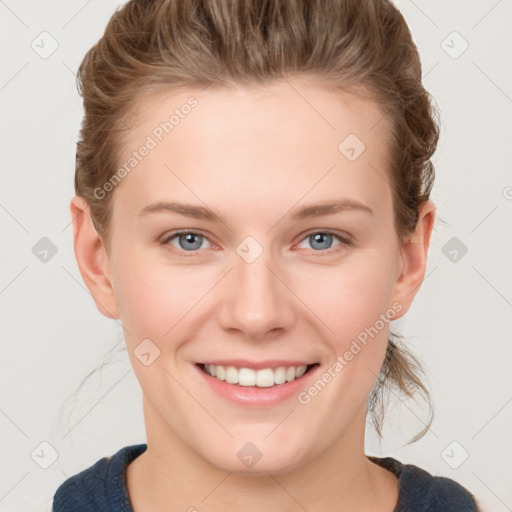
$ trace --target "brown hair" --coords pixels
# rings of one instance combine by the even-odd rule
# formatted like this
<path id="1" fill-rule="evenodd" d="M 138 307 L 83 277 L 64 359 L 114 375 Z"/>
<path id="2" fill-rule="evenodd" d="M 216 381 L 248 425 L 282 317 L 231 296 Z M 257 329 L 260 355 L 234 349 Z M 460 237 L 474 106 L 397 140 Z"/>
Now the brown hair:
<path id="1" fill-rule="evenodd" d="M 331 88 L 363 95 L 372 99 L 380 106 L 390 128 L 390 153 L 389 178 L 393 196 L 395 230 L 401 243 L 414 231 L 421 205 L 429 198 L 434 179 L 434 168 L 431 159 L 439 138 L 438 113 L 429 94 L 422 85 L 420 59 L 407 24 L 398 9 L 387 0 L 132 0 L 113 13 L 102 37 L 86 54 L 79 68 L 77 82 L 85 112 L 77 145 L 75 184 L 76 193 L 86 199 L 90 207 L 91 217 L 108 250 L 112 194 L 99 198 L 94 192 L 111 178 L 119 166 L 123 137 L 129 130 L 127 120 L 134 114 L 138 100 L 157 92 L 187 87 L 228 86 L 238 84 L 256 85 L 292 75 L 309 75 Z M 384 363 L 368 402 L 368 408 L 377 431 L 381 435 L 385 393 L 395 388 L 411 398 L 418 390 L 429 402 L 429 419 L 425 427 L 413 440 L 424 434 L 432 422 L 433 410 L 429 394 L 420 377 L 423 373 L 420 363 L 399 343 L 397 334 L 391 334 Z"/>

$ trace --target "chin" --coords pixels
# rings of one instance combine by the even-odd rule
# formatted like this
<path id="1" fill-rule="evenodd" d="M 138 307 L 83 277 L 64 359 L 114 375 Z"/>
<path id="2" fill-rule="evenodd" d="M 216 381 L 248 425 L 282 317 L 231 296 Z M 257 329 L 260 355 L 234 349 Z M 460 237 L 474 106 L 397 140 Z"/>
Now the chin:
<path id="1" fill-rule="evenodd" d="M 244 443 L 233 442 L 233 448 L 230 447 L 220 453 L 202 455 L 206 458 L 214 465 L 225 471 L 232 472 L 243 475 L 260 476 L 268 476 L 269 472 L 273 474 L 285 473 L 293 470 L 305 463 L 307 457 L 304 452 L 304 447 L 294 447 L 289 444 L 284 448 L 282 446 L 275 446 L 267 441 L 261 443 L 248 441 Z M 262 445 L 265 444 L 262 448 L 257 447 Z"/>

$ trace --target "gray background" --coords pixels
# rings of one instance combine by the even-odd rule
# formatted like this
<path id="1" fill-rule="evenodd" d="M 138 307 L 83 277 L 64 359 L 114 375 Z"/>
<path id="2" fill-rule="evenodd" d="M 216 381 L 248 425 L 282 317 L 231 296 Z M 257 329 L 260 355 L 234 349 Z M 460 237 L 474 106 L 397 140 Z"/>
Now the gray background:
<path id="1" fill-rule="evenodd" d="M 49 510 L 54 492 L 62 481 L 125 446 L 145 441 L 140 390 L 125 352 L 107 354 L 108 349 L 123 340 L 118 322 L 101 317 L 83 283 L 73 253 L 69 206 L 73 191 L 75 143 L 83 109 L 75 87 L 75 73 L 84 54 L 102 34 L 108 19 L 121 1 L 0 1 L 2 65 L 0 69 L 1 135 L 1 181 L 0 214 L 2 237 L 0 289 L 1 339 L 0 425 L 2 430 L 0 510 Z M 430 386 L 436 404 L 436 420 L 424 438 L 411 446 L 402 445 L 423 426 L 422 408 L 395 401 L 386 426 L 386 441 L 379 443 L 372 430 L 368 430 L 367 453 L 394 457 L 456 480 L 476 494 L 484 510 L 503 512 L 512 509 L 512 436 L 512 346 L 511 225 L 512 201 L 512 148 L 511 1 L 403 1 L 395 2 L 405 16 L 421 53 L 425 85 L 436 99 L 442 115 L 442 136 L 434 161 L 437 176 L 432 198 L 445 225 L 438 220 L 433 235 L 426 278 L 409 313 L 391 327 L 405 335 L 411 348 L 428 366 Z M 73 403 L 66 403 L 85 376 L 110 356 L 109 363 L 86 384 Z M 41 262 L 41 238 L 47 237 L 58 251 Z"/>

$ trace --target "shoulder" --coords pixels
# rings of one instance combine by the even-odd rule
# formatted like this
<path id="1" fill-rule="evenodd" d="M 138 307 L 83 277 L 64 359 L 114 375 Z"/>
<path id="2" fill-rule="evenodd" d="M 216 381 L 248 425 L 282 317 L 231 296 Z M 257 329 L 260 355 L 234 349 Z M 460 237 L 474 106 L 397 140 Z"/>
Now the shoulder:
<path id="1" fill-rule="evenodd" d="M 480 512 L 475 497 L 463 486 L 450 478 L 432 475 L 423 469 L 411 464 L 404 464 L 397 460 L 390 457 L 384 458 L 368 457 L 371 461 L 393 472 L 399 478 L 399 500 L 395 512 L 450 512 L 456 510 L 460 512 Z"/>
<path id="2" fill-rule="evenodd" d="M 53 498 L 53 505 L 52 512 L 76 512 L 101 511 L 132 512 L 126 487 L 125 470 L 129 463 L 146 449 L 146 443 L 122 448 L 111 457 L 103 457 L 91 466 L 66 480 L 59 486 Z"/>

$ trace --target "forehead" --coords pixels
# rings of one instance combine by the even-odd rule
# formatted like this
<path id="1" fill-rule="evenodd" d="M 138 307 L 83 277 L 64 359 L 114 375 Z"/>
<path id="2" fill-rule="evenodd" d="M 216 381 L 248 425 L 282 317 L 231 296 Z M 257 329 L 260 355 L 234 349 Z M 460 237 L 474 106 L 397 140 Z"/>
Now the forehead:
<path id="1" fill-rule="evenodd" d="M 203 90 L 197 88 L 163 91 L 139 101 L 129 124 L 130 128 L 122 144 L 122 165 L 143 146 L 151 147 L 143 158 L 139 158 L 118 188 L 124 188 L 131 205 L 144 206 L 149 200 L 164 199 L 166 195 L 186 194 L 188 199 L 203 197 L 223 199 L 238 197 L 247 204 L 257 199 L 280 202 L 289 207 L 307 193 L 309 200 L 342 194 L 386 206 L 382 195 L 389 195 L 388 164 L 389 142 L 387 121 L 377 103 L 352 93 L 330 90 L 305 79 L 280 80 L 265 86 L 208 87 Z"/>

